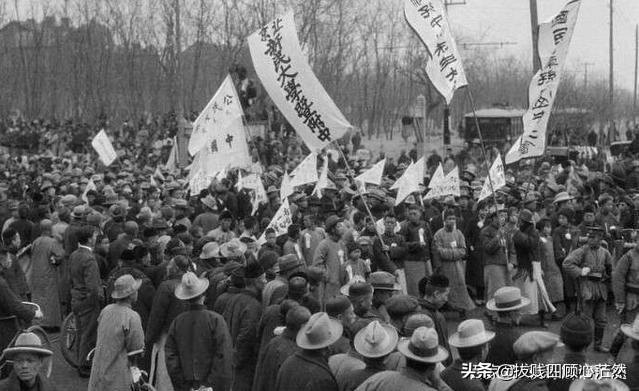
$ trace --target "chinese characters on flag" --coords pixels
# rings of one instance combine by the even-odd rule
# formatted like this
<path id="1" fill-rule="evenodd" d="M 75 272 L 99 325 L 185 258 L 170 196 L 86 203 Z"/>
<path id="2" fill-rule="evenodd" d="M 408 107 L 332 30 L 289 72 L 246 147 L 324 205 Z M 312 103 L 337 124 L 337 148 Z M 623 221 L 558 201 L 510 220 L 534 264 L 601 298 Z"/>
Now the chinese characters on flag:
<path id="1" fill-rule="evenodd" d="M 456 167 L 443 177 L 434 178 L 429 184 L 430 190 L 423 199 L 437 198 L 442 197 L 447 195 L 460 196 L 460 186 L 459 171 L 458 167 Z M 438 170 L 442 167 L 440 162 Z"/>
<path id="2" fill-rule="evenodd" d="M 498 155 L 492 165 L 489 171 L 489 176 L 485 179 L 478 201 L 481 201 L 493 194 L 493 192 L 507 185 L 506 184 L 504 166 L 500 155 Z"/>
<path id="3" fill-rule="evenodd" d="M 265 89 L 280 111 L 306 144 L 312 152 L 322 149 L 331 142 L 343 136 L 348 129 L 352 127 L 329 96 L 313 72 L 301 50 L 295 27 L 293 12 L 291 11 L 284 16 L 275 19 L 247 38 L 255 70 Z"/>
<path id="4" fill-rule="evenodd" d="M 288 198 L 285 198 L 282 203 L 280 207 L 271 221 L 267 227 L 265 231 L 271 228 L 275 230 L 277 237 L 286 234 L 288 228 L 292 223 L 292 216 L 289 203 Z M 266 242 L 266 241 L 264 232 L 260 237 L 257 242 L 258 244 L 262 244 Z"/>
<path id="5" fill-rule="evenodd" d="M 538 43 L 541 68 L 532 78 L 529 88 L 529 108 L 523 117 L 523 126 L 524 130 L 522 136 L 516 140 L 511 149 L 506 156 L 506 164 L 510 164 L 523 159 L 541 156 L 545 153 L 547 126 L 562 73 L 580 7 L 580 0 L 571 0 L 564 7 L 551 21 L 539 25 L 539 39 Z"/>
<path id="6" fill-rule="evenodd" d="M 429 60 L 426 64 L 426 71 L 432 84 L 446 100 L 449 105 L 457 88 L 465 86 L 467 82 L 460 55 L 457 50 L 455 41 L 451 33 L 444 7 L 441 0 L 405 0 L 404 11 L 407 22 L 414 30 L 426 46 L 430 55 Z"/>
<path id="7" fill-rule="evenodd" d="M 99 158 L 105 166 L 108 166 L 114 162 L 117 158 L 117 154 L 115 150 L 104 129 L 102 129 L 94 138 L 92 141 L 92 146 L 98 154 Z"/>

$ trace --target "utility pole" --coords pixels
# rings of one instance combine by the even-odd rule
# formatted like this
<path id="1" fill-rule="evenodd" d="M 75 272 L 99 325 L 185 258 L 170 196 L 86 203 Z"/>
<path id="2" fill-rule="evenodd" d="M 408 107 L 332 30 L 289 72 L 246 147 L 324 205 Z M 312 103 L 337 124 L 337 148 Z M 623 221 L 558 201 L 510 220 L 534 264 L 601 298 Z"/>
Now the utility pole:
<path id="1" fill-rule="evenodd" d="M 584 67 L 584 88 L 587 88 L 588 86 L 588 67 L 594 65 L 594 63 L 586 62 L 582 63 L 582 64 Z"/>
<path id="2" fill-rule="evenodd" d="M 637 91 L 638 79 L 639 57 L 639 24 L 637 24 L 635 32 L 635 59 L 634 82 L 634 90 L 633 113 L 633 117 L 637 117 Z"/>
<path id="3" fill-rule="evenodd" d="M 192 124 L 184 119 L 183 102 L 183 79 L 181 73 L 181 31 L 180 8 L 180 0 L 174 0 L 175 26 L 175 78 L 177 86 L 177 98 L 176 117 L 178 130 L 177 135 L 178 164 L 181 168 L 188 166 L 188 140 L 190 136 L 192 128 Z"/>
<path id="4" fill-rule="evenodd" d="M 613 37 L 614 31 L 613 4 L 613 0 L 610 0 L 609 33 L 609 140 L 613 142 L 615 137 L 614 122 L 614 58 Z"/>
<path id="5" fill-rule="evenodd" d="M 538 52 L 538 43 L 539 31 L 537 9 L 537 0 L 529 0 L 530 16 L 531 25 L 532 47 L 533 71 L 533 75 L 536 74 L 539 69 L 541 69 L 541 64 Z"/>

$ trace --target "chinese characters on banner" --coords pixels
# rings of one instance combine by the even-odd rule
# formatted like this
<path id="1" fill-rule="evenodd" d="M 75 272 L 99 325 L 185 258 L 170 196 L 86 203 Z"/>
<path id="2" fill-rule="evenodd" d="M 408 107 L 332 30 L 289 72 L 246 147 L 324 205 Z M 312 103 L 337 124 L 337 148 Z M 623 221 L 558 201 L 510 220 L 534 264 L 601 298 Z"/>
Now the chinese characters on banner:
<path id="1" fill-rule="evenodd" d="M 449 105 L 457 88 L 468 85 L 460 56 L 457 50 L 455 41 L 451 33 L 444 7 L 441 0 L 405 0 L 404 11 L 407 22 L 414 30 L 426 46 L 431 57 L 426 64 L 426 71 L 431 82 L 444 98 Z"/>
<path id="2" fill-rule="evenodd" d="M 498 155 L 492 165 L 489 171 L 489 176 L 485 179 L 478 201 L 481 201 L 486 198 L 490 196 L 493 192 L 493 190 L 496 191 L 506 185 L 504 166 L 500 155 Z M 492 181 L 492 189 L 491 186 L 490 181 Z"/>
<path id="3" fill-rule="evenodd" d="M 91 143 L 92 146 L 98 154 L 99 158 L 105 166 L 108 166 L 114 162 L 117 158 L 117 154 L 113 147 L 111 142 L 108 137 L 104 129 L 102 129 L 94 138 Z"/>
<path id="4" fill-rule="evenodd" d="M 293 170 L 289 176 L 290 181 L 288 185 L 292 192 L 296 186 L 300 186 L 318 181 L 317 166 L 317 155 L 312 152 Z"/>
<path id="5" fill-rule="evenodd" d="M 542 67 L 532 78 L 529 88 L 529 108 L 523 117 L 523 135 L 516 140 L 513 146 L 506 156 L 506 164 L 510 164 L 522 159 L 535 157 L 543 155 L 545 151 L 547 126 L 567 55 L 572 36 L 578 15 L 581 0 L 571 0 L 564 7 L 550 22 L 542 23 L 539 27 L 539 55 Z"/>
<path id="6" fill-rule="evenodd" d="M 288 228 L 292 223 L 292 216 L 289 205 L 288 198 L 285 198 L 282 203 L 280 207 L 271 221 L 265 231 L 271 228 L 275 230 L 277 237 L 286 234 Z M 265 234 L 263 233 L 260 237 L 257 242 L 258 244 L 262 244 L 266 242 Z"/>
<path id="7" fill-rule="evenodd" d="M 301 50 L 296 32 L 293 11 L 276 19 L 247 38 L 253 63 L 257 74 L 270 97 L 284 116 L 304 141 L 311 151 L 321 150 L 332 141 L 341 138 L 348 129 L 352 127 L 329 96 L 314 74 Z"/>
<path id="8" fill-rule="evenodd" d="M 436 182 L 432 181 L 429 185 L 430 190 L 429 191 L 424 198 L 425 199 L 436 198 L 448 195 L 460 196 L 460 186 L 459 171 L 458 167 L 456 167 L 443 177 L 443 179 L 438 179 Z M 441 162 L 440 165 L 441 168 Z"/>
<path id="9" fill-rule="evenodd" d="M 256 174 L 251 174 L 245 177 L 241 177 L 241 172 L 238 172 L 238 182 L 237 187 L 239 191 L 243 188 L 250 190 L 250 194 L 252 206 L 252 216 L 256 213 L 258 209 L 260 204 L 267 203 L 268 199 L 267 194 L 260 176 Z"/>

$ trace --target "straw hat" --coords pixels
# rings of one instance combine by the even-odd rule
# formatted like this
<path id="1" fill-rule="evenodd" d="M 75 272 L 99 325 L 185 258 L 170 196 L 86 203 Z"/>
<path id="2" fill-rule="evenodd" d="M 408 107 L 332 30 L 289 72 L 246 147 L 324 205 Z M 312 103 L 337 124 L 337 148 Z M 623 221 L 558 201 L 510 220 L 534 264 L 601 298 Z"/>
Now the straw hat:
<path id="1" fill-rule="evenodd" d="M 337 320 L 331 318 L 324 312 L 320 312 L 312 315 L 308 321 L 299 331 L 296 338 L 296 343 L 300 348 L 308 350 L 315 350 L 324 348 L 329 346 L 336 342 L 341 337 L 343 330 L 342 324 Z"/>
<path id="2" fill-rule="evenodd" d="M 188 300 L 199 296 L 203 294 L 208 288 L 209 284 L 209 280 L 206 278 L 199 278 L 192 272 L 187 272 L 182 276 L 182 280 L 180 283 L 175 289 L 174 293 L 177 298 L 181 300 Z"/>
<path id="3" fill-rule="evenodd" d="M 395 348 L 399 339 L 397 331 L 392 325 L 382 324 L 379 321 L 375 320 L 362 329 L 355 335 L 354 342 L 355 350 L 363 356 L 371 358 L 383 357 L 391 353 Z"/>
<path id="4" fill-rule="evenodd" d="M 8 359 L 13 358 L 16 354 L 25 353 L 35 354 L 42 357 L 45 356 L 49 356 L 54 355 L 52 351 L 44 347 L 42 341 L 35 333 L 30 332 L 26 332 L 19 335 L 16 339 L 13 347 L 6 348 L 3 352 L 3 356 Z"/>
<path id="5" fill-rule="evenodd" d="M 519 288 L 515 287 L 502 287 L 495 292 L 492 299 L 490 299 L 486 304 L 486 309 L 499 312 L 516 310 L 524 307 L 530 304 L 530 299 L 521 296 L 521 292 Z"/>
<path id="6" fill-rule="evenodd" d="M 238 239 L 233 239 L 221 245 L 219 252 L 223 257 L 228 258 L 238 258 L 242 256 L 246 253 L 247 249 L 247 245 Z"/>
<path id="7" fill-rule="evenodd" d="M 632 324 L 624 324 L 620 326 L 622 332 L 627 336 L 635 340 L 639 340 L 639 313 Z"/>
<path id="8" fill-rule="evenodd" d="M 114 299 L 120 299 L 125 298 L 131 295 L 137 291 L 140 287 L 142 283 L 142 280 L 136 279 L 130 274 L 126 274 L 117 278 L 114 283 L 114 288 L 111 297 Z"/>
<path id="9" fill-rule="evenodd" d="M 469 319 L 460 323 L 457 328 L 457 332 L 452 335 L 449 339 L 449 344 L 454 347 L 459 348 L 464 348 L 478 346 L 482 345 L 490 341 L 495 337 L 495 333 L 491 331 L 486 331 L 484 324 L 480 319 Z"/>
<path id="10" fill-rule="evenodd" d="M 203 260 L 219 257 L 220 256 L 219 251 L 220 247 L 217 242 L 213 241 L 205 244 L 202 248 L 201 254 L 200 254 L 199 258 Z"/>
<path id="11" fill-rule="evenodd" d="M 553 203 L 555 204 L 561 202 L 568 201 L 574 199 L 574 197 L 572 197 L 565 191 L 561 192 L 559 192 L 554 198 Z"/>
<path id="12" fill-rule="evenodd" d="M 380 290 L 397 291 L 401 290 L 401 286 L 396 282 L 395 276 L 387 272 L 383 271 L 376 271 L 378 272 L 371 273 L 369 277 L 369 282 L 376 291 Z"/>
<path id="13" fill-rule="evenodd" d="M 446 360 L 449 355 L 447 351 L 439 345 L 437 332 L 434 329 L 425 327 L 418 327 L 413 333 L 410 339 L 403 339 L 398 343 L 397 350 L 408 359 L 426 363 L 437 363 Z"/>

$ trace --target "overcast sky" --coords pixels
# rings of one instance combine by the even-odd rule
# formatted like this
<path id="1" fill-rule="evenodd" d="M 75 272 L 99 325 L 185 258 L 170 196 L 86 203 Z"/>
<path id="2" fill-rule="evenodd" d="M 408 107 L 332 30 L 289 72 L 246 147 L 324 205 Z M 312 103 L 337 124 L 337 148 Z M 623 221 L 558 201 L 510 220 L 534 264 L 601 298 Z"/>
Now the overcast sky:
<path id="1" fill-rule="evenodd" d="M 531 35 L 529 11 L 529 0 L 465 0 L 466 4 L 451 6 L 448 14 L 455 34 L 461 37 L 477 36 L 479 41 L 488 42 L 509 41 L 518 44 L 501 48 L 490 48 L 498 55 L 516 54 L 531 65 Z M 609 4 L 611 0 L 582 0 L 580 13 L 570 50 L 566 69 L 583 80 L 584 74 L 584 62 L 591 63 L 588 67 L 588 80 L 608 80 L 609 57 Z M 615 85 L 625 88 L 632 91 L 634 79 L 635 37 L 635 24 L 639 22 L 639 0 L 614 0 L 614 39 Z M 538 0 L 539 22 L 547 21 L 562 8 L 567 0 Z M 18 0 L 21 16 L 28 15 L 42 4 L 63 4 L 65 0 Z M 1 0 L 10 16 L 15 17 L 14 1 Z M 403 0 L 392 0 L 399 2 L 403 4 Z M 460 3 L 464 0 L 453 0 Z"/>
<path id="2" fill-rule="evenodd" d="M 504 53 L 516 53 L 526 60 L 526 64 L 532 64 L 531 56 L 532 48 L 529 7 L 529 0 L 466 0 L 466 5 L 449 6 L 449 17 L 454 30 L 466 36 L 470 30 L 480 34 L 483 41 L 517 41 L 517 45 L 496 49 Z M 609 0 L 582 0 L 579 16 L 569 52 L 566 69 L 583 78 L 584 62 L 593 63 L 588 68 L 588 80 L 608 80 L 609 60 Z M 614 0 L 614 58 L 615 84 L 632 91 L 634 79 L 635 49 L 635 26 L 639 21 L 639 0 Z M 562 0 L 538 0 L 538 15 L 540 23 L 549 20 L 562 8 L 566 1 Z"/>

